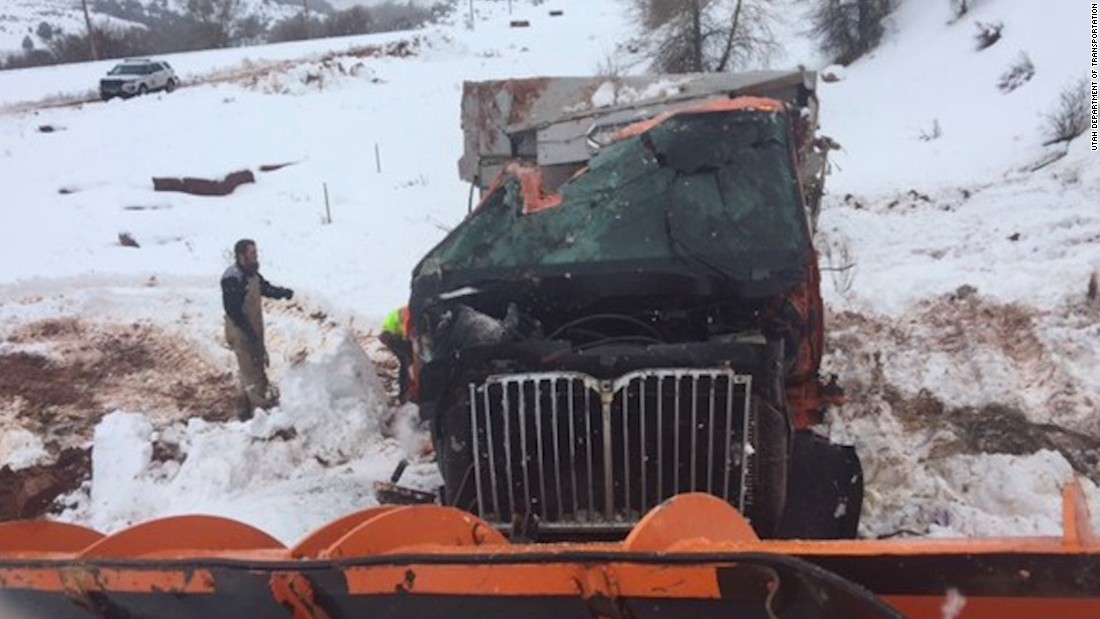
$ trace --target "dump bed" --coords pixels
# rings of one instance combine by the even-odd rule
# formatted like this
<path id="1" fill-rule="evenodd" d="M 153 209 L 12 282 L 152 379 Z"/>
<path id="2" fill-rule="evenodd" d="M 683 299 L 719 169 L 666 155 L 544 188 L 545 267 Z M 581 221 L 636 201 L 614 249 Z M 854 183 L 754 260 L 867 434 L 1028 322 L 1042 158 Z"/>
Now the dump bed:
<path id="1" fill-rule="evenodd" d="M 746 95 L 766 97 L 786 102 L 797 117 L 796 134 L 800 177 L 810 213 L 816 213 L 826 161 L 816 139 L 817 122 L 816 73 L 797 70 L 793 71 L 759 71 L 731 74 L 695 74 L 618 77 L 543 77 L 464 83 L 462 110 L 462 124 L 465 146 L 459 165 L 460 177 L 485 191 L 510 160 L 523 160 L 540 166 L 545 187 L 552 190 L 579 170 L 599 147 L 601 138 L 614 130 L 661 113 L 695 106 L 710 101 Z"/>

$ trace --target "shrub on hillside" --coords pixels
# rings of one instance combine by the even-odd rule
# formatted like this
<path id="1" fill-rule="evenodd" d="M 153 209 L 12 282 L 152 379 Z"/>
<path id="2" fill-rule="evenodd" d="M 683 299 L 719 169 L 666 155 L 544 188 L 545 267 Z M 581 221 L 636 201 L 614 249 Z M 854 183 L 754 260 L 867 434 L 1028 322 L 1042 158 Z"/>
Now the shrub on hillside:
<path id="1" fill-rule="evenodd" d="M 997 86 L 1000 91 L 1007 94 L 1018 88 L 1030 80 L 1034 76 L 1035 70 L 1032 62 L 1026 53 L 1021 53 L 1017 61 L 1007 70 L 1000 76 Z"/>
<path id="2" fill-rule="evenodd" d="M 1089 107 L 1090 89 L 1089 80 L 1083 78 L 1068 86 L 1060 93 L 1057 107 L 1050 113 L 1045 116 L 1047 122 L 1046 133 L 1047 140 L 1043 145 L 1049 145 L 1061 142 L 1069 142 L 1086 131 L 1090 125 L 1090 111 Z"/>
<path id="3" fill-rule="evenodd" d="M 37 36 L 44 41 L 49 41 L 55 33 L 55 28 L 47 22 L 43 21 L 38 26 L 36 30 Z"/>
<path id="4" fill-rule="evenodd" d="M 981 22 L 976 22 L 976 26 L 978 31 L 975 37 L 977 41 L 977 50 L 981 51 L 995 44 L 1001 37 L 1001 32 L 1004 24 L 999 22 L 988 24 Z"/>
<path id="5" fill-rule="evenodd" d="M 3 63 L 0 63 L 0 68 L 5 69 L 19 69 L 54 64 L 53 56 L 48 50 L 38 49 L 34 49 L 22 53 L 10 55 Z"/>
<path id="6" fill-rule="evenodd" d="M 981 4 L 985 0 L 948 0 L 952 18 L 948 23 L 956 22 L 969 13 L 976 5 Z"/>
<path id="7" fill-rule="evenodd" d="M 934 119 L 930 129 L 926 130 L 922 129 L 918 138 L 922 141 L 933 141 L 939 139 L 942 135 L 942 129 L 938 120 L 939 119 Z"/>

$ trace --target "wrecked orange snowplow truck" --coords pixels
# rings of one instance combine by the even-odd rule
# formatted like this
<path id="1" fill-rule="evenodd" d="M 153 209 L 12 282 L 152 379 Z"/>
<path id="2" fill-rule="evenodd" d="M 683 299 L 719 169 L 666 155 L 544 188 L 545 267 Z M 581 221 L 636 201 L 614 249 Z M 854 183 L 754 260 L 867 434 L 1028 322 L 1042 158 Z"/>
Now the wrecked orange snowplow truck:
<path id="1" fill-rule="evenodd" d="M 46 522 L 0 523 L 0 618 L 288 617 L 295 618 L 543 617 L 785 619 L 1100 618 L 1100 548 L 1077 483 L 1067 484 L 1063 497 L 1064 533 L 1061 537 L 988 540 L 856 540 L 863 481 L 856 452 L 814 434 L 827 404 L 839 402 L 839 387 L 818 377 L 825 328 L 812 233 L 825 168 L 812 73 L 765 73 L 600 80 L 557 78 L 467 84 L 462 109 L 467 148 L 460 174 L 483 190 L 479 206 L 420 262 L 413 274 L 409 334 L 414 353 L 411 394 L 429 424 L 444 484 L 433 504 L 373 507 L 324 526 L 291 548 L 246 524 L 208 516 L 173 517 L 141 524 L 107 536 L 74 525 Z"/>
<path id="2" fill-rule="evenodd" d="M 414 268 L 409 306 L 414 370 L 412 397 L 430 426 L 443 483 L 441 502 L 474 513 L 514 538 L 542 541 L 621 540 L 649 509 L 675 494 L 706 491 L 738 509 L 762 538 L 854 538 L 862 499 L 862 472 L 852 447 L 833 444 L 813 432 L 827 403 L 839 400 L 839 388 L 818 378 L 825 331 L 812 229 L 824 171 L 824 156 L 815 137 L 817 107 L 812 73 L 762 72 L 743 74 L 625 78 L 618 80 L 559 78 L 467 83 L 462 107 L 466 150 L 459 164 L 461 176 L 482 188 L 482 201 Z"/>

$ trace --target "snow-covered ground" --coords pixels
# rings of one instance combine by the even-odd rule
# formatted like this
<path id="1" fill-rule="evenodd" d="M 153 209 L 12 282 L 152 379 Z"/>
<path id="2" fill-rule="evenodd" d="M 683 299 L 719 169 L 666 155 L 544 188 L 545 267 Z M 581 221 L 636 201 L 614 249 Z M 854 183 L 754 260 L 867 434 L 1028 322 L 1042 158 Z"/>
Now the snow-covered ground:
<path id="1" fill-rule="evenodd" d="M 92 484 L 66 498 L 62 517 L 110 532 L 156 516 L 198 511 L 239 518 L 292 543 L 329 519 L 376 502 L 370 486 L 405 456 L 418 461 L 403 480 L 427 489 L 438 483 L 408 409 L 392 410 L 376 374 L 381 354 L 371 335 L 386 312 L 406 300 L 412 265 L 466 213 L 468 188 L 458 180 L 456 162 L 462 150 L 459 108 L 462 81 L 540 75 L 591 75 L 632 34 L 621 3 L 614 0 L 555 0 L 534 5 L 517 0 L 510 17 L 505 2 L 480 2 L 472 30 L 461 21 L 422 31 L 170 56 L 189 86 L 174 94 L 38 109 L 28 102 L 82 97 L 95 83 L 104 63 L 0 73 L 0 343 L 0 353 L 62 364 L 88 352 L 73 342 L 139 328 L 143 364 L 163 372 L 132 372 L 94 403 L 107 417 L 85 420 L 94 460 Z M 1061 532 L 1058 488 L 1074 468 L 1097 479 L 1100 450 L 1100 305 L 1085 300 L 1088 278 L 1100 264 L 1100 161 L 1079 138 L 1061 160 L 1029 172 L 1052 151 L 1042 146 L 1042 114 L 1052 110 L 1060 91 L 1087 70 L 1087 19 L 1082 7 L 988 0 L 952 24 L 946 4 L 907 0 L 892 19 L 882 48 L 843 71 L 842 81 L 820 85 L 824 131 L 840 143 L 819 228 L 830 332 L 827 371 L 838 373 L 851 402 L 832 416 L 831 434 L 858 446 L 867 472 L 864 535 L 989 535 Z M 227 383 L 209 368 L 233 368 L 231 353 L 222 345 L 218 280 L 236 238 L 256 238 L 266 278 L 297 291 L 293 302 L 268 306 L 272 375 L 282 390 L 282 407 L 247 421 L 226 421 L 225 410 L 198 410 L 189 390 Z M 52 430 L 49 410 L 29 417 L 20 401 L 0 400 L 0 463 L 23 467 L 49 458 L 74 438 Z M 257 181 L 219 199 L 152 192 L 152 176 L 218 176 L 240 169 L 254 170 Z M 1033 79 L 1006 95 L 995 84 L 1022 52 L 1035 64 Z M 974 50 L 974 22 L 1003 21 L 1003 39 L 983 52 Z M 813 51 L 800 39 L 775 62 L 816 66 Z M 795 36 L 806 28 L 789 13 L 782 31 Z M 1100 516 L 1100 494 L 1086 481 L 1094 511 Z M 127 232 L 141 247 L 121 247 L 118 234 Z M 509 19 L 529 19 L 531 28 L 509 28 Z M 175 371 L 176 391 L 160 384 Z M 326 186 L 332 223 L 324 224 Z M 260 165 L 293 164 L 267 173 Z M 941 135 L 922 141 L 936 123 Z M 641 70 L 631 57 L 618 64 Z"/>

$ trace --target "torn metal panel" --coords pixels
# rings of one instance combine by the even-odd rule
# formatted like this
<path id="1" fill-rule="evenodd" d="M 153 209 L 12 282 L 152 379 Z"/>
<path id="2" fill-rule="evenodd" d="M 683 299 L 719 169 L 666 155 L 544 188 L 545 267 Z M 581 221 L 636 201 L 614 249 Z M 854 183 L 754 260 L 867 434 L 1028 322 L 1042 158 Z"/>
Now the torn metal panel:
<path id="1" fill-rule="evenodd" d="M 744 95 L 765 96 L 781 100 L 809 110 L 816 126 L 816 105 L 813 100 L 817 74 L 803 71 L 759 71 L 736 74 L 697 74 L 640 76 L 617 78 L 587 77 L 562 77 L 464 83 L 462 115 L 465 149 L 459 163 L 460 175 L 464 180 L 474 182 L 483 190 L 488 188 L 505 161 L 524 158 L 541 166 L 561 166 L 566 170 L 556 175 L 566 178 L 588 160 L 592 152 L 587 138 L 594 128 L 606 125 L 621 126 L 665 112 L 695 106 L 712 100 Z"/>

